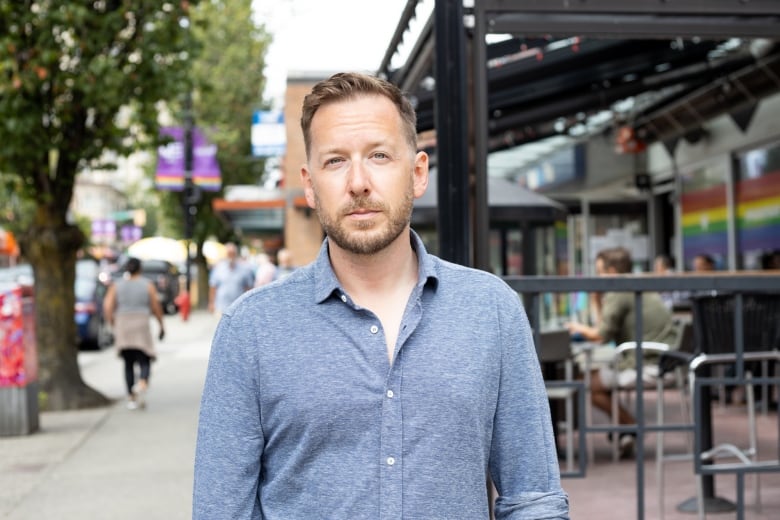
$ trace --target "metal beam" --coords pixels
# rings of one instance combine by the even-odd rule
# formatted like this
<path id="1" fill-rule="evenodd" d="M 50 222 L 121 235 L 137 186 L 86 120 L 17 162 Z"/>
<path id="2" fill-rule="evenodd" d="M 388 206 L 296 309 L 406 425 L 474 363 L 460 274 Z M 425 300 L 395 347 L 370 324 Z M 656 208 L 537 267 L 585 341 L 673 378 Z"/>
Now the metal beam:
<path id="1" fill-rule="evenodd" d="M 591 14 L 568 13 L 560 14 L 535 13 L 487 15 L 489 32 L 530 35 L 539 34 L 591 36 L 595 37 L 640 38 L 644 39 L 695 38 L 746 37 L 744 38 L 776 38 L 780 19 L 776 16 L 685 16 L 681 15 L 667 16 L 663 15 Z"/>
<path id="2" fill-rule="evenodd" d="M 469 194 L 467 121 L 465 57 L 465 31 L 463 25 L 463 9 L 462 0 L 436 0 L 434 9 L 436 52 L 435 64 L 436 92 L 434 108 L 437 138 L 438 189 L 437 197 L 439 212 L 439 219 L 437 224 L 439 240 L 439 255 L 446 260 L 463 265 L 471 265 L 470 234 L 470 199 Z"/>
<path id="3" fill-rule="evenodd" d="M 490 272 L 489 228 L 490 229 L 488 186 L 488 167 L 487 163 L 488 149 L 488 94 L 486 34 L 484 20 L 484 14 L 481 9 L 480 2 L 475 2 L 474 14 L 475 22 L 472 39 L 473 112 L 474 171 L 475 179 L 474 193 L 475 199 L 474 240 L 475 250 L 474 255 L 476 267 Z"/>
<path id="4" fill-rule="evenodd" d="M 780 15 L 780 6 L 776 0 L 676 0 L 672 1 L 662 0 L 583 0 L 579 1 L 563 0 L 482 0 L 485 12 L 550 13 L 626 13 L 656 15 L 661 14 L 671 15 L 692 14 L 715 14 L 750 15 L 763 16 Z"/>

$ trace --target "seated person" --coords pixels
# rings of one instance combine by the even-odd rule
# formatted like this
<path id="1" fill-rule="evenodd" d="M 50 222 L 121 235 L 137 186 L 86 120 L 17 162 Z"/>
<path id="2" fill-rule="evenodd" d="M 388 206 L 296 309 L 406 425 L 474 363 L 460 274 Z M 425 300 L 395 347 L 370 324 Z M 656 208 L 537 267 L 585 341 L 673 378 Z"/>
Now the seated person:
<path id="1" fill-rule="evenodd" d="M 601 306 L 600 319 L 596 326 L 573 322 L 566 325 L 572 335 L 581 335 L 587 341 L 618 344 L 635 339 L 634 334 L 636 323 L 633 293 L 606 292 L 601 297 Z M 674 323 L 670 310 L 665 306 L 658 293 L 646 292 L 642 296 L 642 306 L 643 340 L 675 344 L 678 330 Z M 610 365 L 594 368 L 591 372 L 591 403 L 598 408 L 611 416 L 611 390 L 621 370 L 634 370 L 635 361 L 628 357 L 620 364 L 616 373 Z M 630 273 L 632 268 L 632 259 L 627 249 L 618 247 L 599 251 L 595 261 L 597 275 L 622 274 Z M 620 436 L 621 457 L 627 457 L 633 453 L 634 443 L 634 434 L 625 433 Z M 620 425 L 632 424 L 636 422 L 632 414 L 622 406 L 619 406 L 617 421 Z M 652 356 L 645 355 L 644 360 L 652 361 Z"/>
<path id="2" fill-rule="evenodd" d="M 701 253 L 695 256 L 692 262 L 693 267 L 693 271 L 698 272 L 708 272 L 716 270 L 716 263 L 714 258 L 710 255 Z"/>

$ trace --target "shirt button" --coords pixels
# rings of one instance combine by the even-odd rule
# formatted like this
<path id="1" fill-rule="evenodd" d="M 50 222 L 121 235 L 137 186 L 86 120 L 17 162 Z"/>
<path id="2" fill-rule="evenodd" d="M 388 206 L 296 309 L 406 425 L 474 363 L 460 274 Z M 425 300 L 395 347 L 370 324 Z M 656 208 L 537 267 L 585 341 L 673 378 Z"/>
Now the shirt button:
<path id="1" fill-rule="evenodd" d="M 340 298 L 342 301 L 342 302 L 346 303 L 347 302 L 347 298 L 346 295 L 342 294 Z"/>
<path id="2" fill-rule="evenodd" d="M 394 392 L 391 390 L 387 390 L 386 395 L 389 398 L 393 398 L 394 396 Z"/>
<path id="3" fill-rule="evenodd" d="M 373 334 L 375 334 L 377 333 L 379 329 L 378 326 L 374 325 L 373 324 L 370 328 L 370 332 Z"/>
<path id="4" fill-rule="evenodd" d="M 386 460 L 387 465 L 391 466 L 395 464 L 395 459 L 392 457 L 388 457 Z"/>

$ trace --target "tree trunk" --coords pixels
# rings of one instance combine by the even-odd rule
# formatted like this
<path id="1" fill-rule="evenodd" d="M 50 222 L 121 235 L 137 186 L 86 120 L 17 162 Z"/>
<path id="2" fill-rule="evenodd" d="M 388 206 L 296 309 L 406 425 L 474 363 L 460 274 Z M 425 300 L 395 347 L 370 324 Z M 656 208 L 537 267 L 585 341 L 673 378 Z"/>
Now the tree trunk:
<path id="1" fill-rule="evenodd" d="M 30 228 L 23 238 L 23 244 L 26 255 L 32 265 L 35 279 L 35 318 L 39 368 L 39 382 L 43 396 L 41 408 L 47 410 L 68 410 L 104 406 L 111 402 L 108 398 L 85 384 L 81 376 L 78 361 L 78 346 L 76 325 L 74 319 L 75 296 L 74 291 L 76 254 L 84 241 L 83 233 L 73 224 L 51 224 L 59 219 L 51 218 L 46 225 L 40 223 L 43 219 L 37 218 L 37 223 Z"/>

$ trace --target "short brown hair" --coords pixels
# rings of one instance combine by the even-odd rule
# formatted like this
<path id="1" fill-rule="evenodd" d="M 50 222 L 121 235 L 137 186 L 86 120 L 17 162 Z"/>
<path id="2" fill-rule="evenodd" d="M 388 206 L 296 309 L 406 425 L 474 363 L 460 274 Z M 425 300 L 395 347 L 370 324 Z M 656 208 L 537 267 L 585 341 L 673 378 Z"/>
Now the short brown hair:
<path id="1" fill-rule="evenodd" d="M 309 156 L 311 141 L 310 127 L 313 117 L 319 108 L 329 103 L 356 98 L 363 95 L 378 95 L 386 97 L 395 104 L 401 116 L 407 140 L 415 152 L 417 148 L 416 114 L 411 103 L 397 86 L 385 80 L 369 75 L 349 72 L 335 74 L 315 85 L 310 93 L 304 98 L 301 123 L 307 157 Z"/>
<path id="2" fill-rule="evenodd" d="M 596 258 L 602 260 L 605 271 L 612 267 L 616 273 L 623 274 L 630 273 L 632 270 L 632 259 L 630 253 L 626 248 L 620 247 L 613 248 L 605 249 L 598 253 Z"/>

